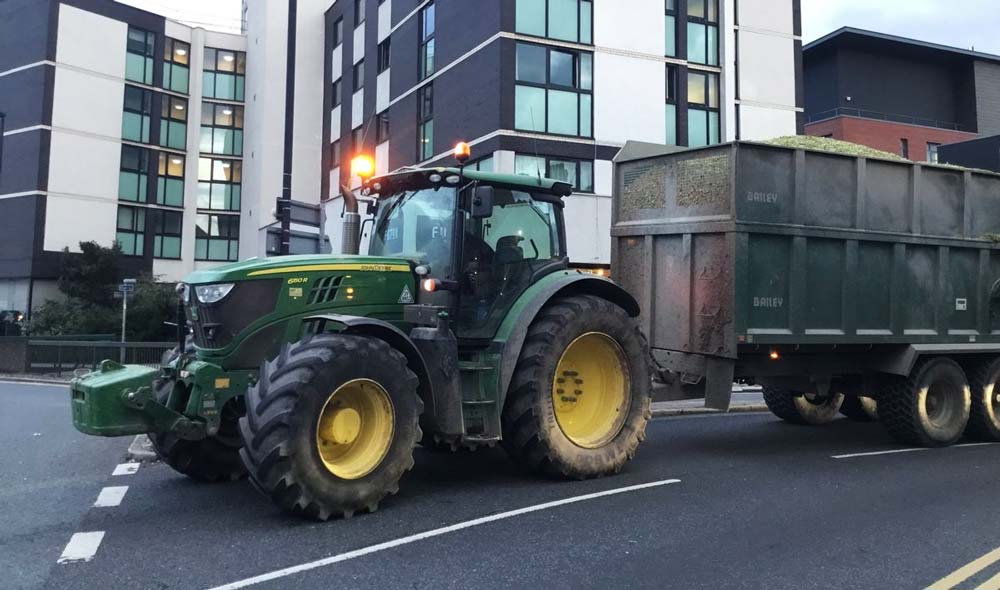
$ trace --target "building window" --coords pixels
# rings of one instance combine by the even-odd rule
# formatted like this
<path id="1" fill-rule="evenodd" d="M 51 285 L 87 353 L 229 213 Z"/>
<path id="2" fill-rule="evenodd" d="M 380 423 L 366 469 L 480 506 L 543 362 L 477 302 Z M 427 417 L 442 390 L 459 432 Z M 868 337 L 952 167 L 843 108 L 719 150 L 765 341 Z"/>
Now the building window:
<path id="1" fill-rule="evenodd" d="M 423 161 L 432 158 L 435 153 L 434 148 L 434 137 L 433 118 L 434 114 L 433 103 L 433 88 L 431 83 L 418 90 L 418 101 L 419 105 L 418 110 L 418 150 L 417 161 Z"/>
<path id="2" fill-rule="evenodd" d="M 246 54 L 241 52 L 209 48 L 205 48 L 205 54 L 203 80 L 203 96 L 207 98 L 242 101 L 244 100 L 245 88 Z"/>
<path id="3" fill-rule="evenodd" d="M 150 209 L 151 224 L 154 234 L 154 257 L 164 259 L 181 259 L 182 212 Z"/>
<path id="4" fill-rule="evenodd" d="M 390 68 L 391 62 L 391 49 L 390 38 L 386 38 L 383 42 L 378 45 L 377 52 L 377 73 L 381 74 Z"/>
<path id="5" fill-rule="evenodd" d="M 200 145 L 200 152 L 224 155 L 242 155 L 243 145 L 244 107 L 237 105 L 208 103 L 204 102 L 202 108 L 202 119 Z"/>
<path id="6" fill-rule="evenodd" d="M 122 139 L 143 143 L 148 143 L 152 110 L 152 91 L 126 85 L 124 100 L 122 132 Z"/>
<path id="7" fill-rule="evenodd" d="M 422 9 L 420 15 L 420 38 L 419 57 L 420 79 L 422 80 L 433 74 L 435 70 L 435 4 L 432 2 Z"/>
<path id="8" fill-rule="evenodd" d="M 909 140 L 905 138 L 900 139 L 900 144 L 901 156 L 904 158 L 909 159 Z"/>
<path id="9" fill-rule="evenodd" d="M 515 174 L 537 177 L 543 177 L 570 183 L 576 192 L 594 193 L 593 169 L 594 165 L 592 160 L 575 160 L 563 158 L 550 158 L 517 154 L 515 158 Z"/>
<path id="10" fill-rule="evenodd" d="M 693 147 L 700 147 L 720 143 L 719 79 L 718 74 L 692 71 L 688 71 L 688 146 Z"/>
<path id="11" fill-rule="evenodd" d="M 332 85 L 332 107 L 335 108 L 342 104 L 342 78 L 338 78 Z"/>
<path id="12" fill-rule="evenodd" d="M 342 152 L 340 139 L 332 143 L 330 148 L 331 152 L 331 167 L 335 168 L 341 166 L 342 162 Z"/>
<path id="13" fill-rule="evenodd" d="M 161 205 L 183 207 L 184 193 L 184 183 L 185 159 L 179 155 L 160 152 L 159 157 L 156 203 Z"/>
<path id="14" fill-rule="evenodd" d="M 677 90 L 678 70 L 677 66 L 666 66 L 665 109 L 665 142 L 669 145 L 677 145 L 677 121 L 678 101 Z"/>
<path id="15" fill-rule="evenodd" d="M 718 23 L 719 19 L 718 0 L 688 0 L 688 23 L 687 27 L 688 45 L 688 60 L 691 62 L 715 66 L 719 65 Z"/>
<path id="16" fill-rule="evenodd" d="M 366 2 L 365 0 L 354 0 L 354 26 L 357 27 L 365 22 Z"/>
<path id="17" fill-rule="evenodd" d="M 355 156 L 364 152 L 364 141 L 365 137 L 364 130 L 364 125 L 356 127 L 352 131 L 352 146 Z"/>
<path id="18" fill-rule="evenodd" d="M 189 74 L 190 44 L 168 38 L 165 41 L 163 81 L 163 88 L 185 94 L 189 93 Z"/>
<path id="19" fill-rule="evenodd" d="M 230 160 L 206 158 L 199 158 L 199 164 L 198 177 L 199 181 L 197 199 L 197 207 L 201 209 L 239 211 L 241 207 L 241 184 L 242 162 L 238 160 Z"/>
<path id="20" fill-rule="evenodd" d="M 592 137 L 593 71 L 593 54 L 524 43 L 518 43 L 516 51 L 515 128 L 519 130 L 543 132 L 562 135 Z"/>
<path id="21" fill-rule="evenodd" d="M 128 30 L 125 79 L 152 86 L 154 69 L 153 64 L 155 52 L 155 34 L 135 27 L 130 26 Z"/>
<path id="22" fill-rule="evenodd" d="M 672 57 L 676 57 L 677 53 L 677 13 L 676 0 L 665 0 L 665 56 Z"/>
<path id="23" fill-rule="evenodd" d="M 353 66 L 352 75 L 352 83 L 354 92 L 356 92 L 363 89 L 364 87 L 365 78 L 364 59 L 363 59 Z"/>
<path id="24" fill-rule="evenodd" d="M 334 23 L 333 28 L 333 47 L 335 48 L 339 46 L 343 43 L 343 17 L 339 17 Z"/>
<path id="25" fill-rule="evenodd" d="M 376 144 L 380 144 L 389 140 L 389 115 L 388 111 L 384 111 L 376 116 Z"/>
<path id="26" fill-rule="evenodd" d="M 927 145 L 927 161 L 930 163 L 936 164 L 940 162 L 939 153 L 939 148 L 942 144 L 929 142 Z"/>
<path id="27" fill-rule="evenodd" d="M 144 256 L 145 208 L 125 206 L 118 206 L 116 241 L 123 253 L 127 256 Z"/>
<path id="28" fill-rule="evenodd" d="M 160 135 L 159 144 L 173 149 L 184 150 L 186 145 L 187 100 L 171 96 L 163 95 L 161 105 Z"/>
<path id="29" fill-rule="evenodd" d="M 493 155 L 486 157 L 467 165 L 466 168 L 482 172 L 494 172 L 494 158 Z"/>
<path id="30" fill-rule="evenodd" d="M 591 0 L 516 0 L 515 32 L 524 34 L 592 45 L 593 4 Z"/>
<path id="31" fill-rule="evenodd" d="M 146 202 L 149 165 L 149 150 L 143 148 L 127 145 L 122 145 L 119 181 L 119 199 L 134 202 Z"/>
<path id="32" fill-rule="evenodd" d="M 239 231 L 239 216 L 199 214 L 196 219 L 196 245 L 195 259 L 213 261 L 238 261 Z"/>

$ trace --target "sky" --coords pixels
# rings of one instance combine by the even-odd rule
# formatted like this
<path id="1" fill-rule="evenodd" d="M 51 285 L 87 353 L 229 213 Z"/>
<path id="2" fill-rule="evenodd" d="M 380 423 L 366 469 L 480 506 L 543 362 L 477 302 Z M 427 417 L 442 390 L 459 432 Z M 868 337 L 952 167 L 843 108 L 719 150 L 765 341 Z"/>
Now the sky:
<path id="1" fill-rule="evenodd" d="M 809 42 L 843 26 L 852 26 L 967 49 L 974 48 L 979 51 L 1000 55 L 1000 0 L 859 0 L 802 0 L 804 39 Z M 133 5 L 199 26 L 239 32 L 242 0 L 122 0 L 127 4 Z M 465 0 L 480 2 L 499 1 L 495 0 Z"/>

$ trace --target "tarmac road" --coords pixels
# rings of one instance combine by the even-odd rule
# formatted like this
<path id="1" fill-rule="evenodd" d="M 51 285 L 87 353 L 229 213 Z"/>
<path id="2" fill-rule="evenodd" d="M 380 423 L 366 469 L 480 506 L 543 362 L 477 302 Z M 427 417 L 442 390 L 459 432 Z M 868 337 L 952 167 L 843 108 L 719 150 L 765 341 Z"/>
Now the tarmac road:
<path id="1" fill-rule="evenodd" d="M 402 482 L 401 491 L 376 513 L 322 524 L 285 516 L 243 482 L 211 486 L 197 484 L 159 464 L 144 464 L 133 474 L 112 475 L 124 456 L 129 439 L 96 439 L 77 434 L 70 424 L 66 387 L 0 383 L 0 443 L 0 568 L 3 588 L 289 588 L 745 588 L 1000 589 L 1000 531 L 1000 515 L 992 510 L 993 486 L 1000 482 L 1000 447 L 989 444 L 936 450 L 906 450 L 893 443 L 879 425 L 840 421 L 823 428 L 795 427 L 761 413 L 658 418 L 651 423 L 639 455 L 619 477 L 581 482 L 556 482 L 521 473 L 500 450 L 444 456 L 418 449 L 416 467 Z M 68 549 L 90 559 L 56 563 Z"/>

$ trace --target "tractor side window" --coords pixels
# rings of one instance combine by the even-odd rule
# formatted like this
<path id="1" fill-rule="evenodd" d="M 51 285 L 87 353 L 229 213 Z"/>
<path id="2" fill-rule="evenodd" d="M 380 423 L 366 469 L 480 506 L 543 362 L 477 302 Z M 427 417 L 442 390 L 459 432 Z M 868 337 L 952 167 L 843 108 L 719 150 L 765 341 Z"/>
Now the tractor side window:
<path id="1" fill-rule="evenodd" d="M 561 260 L 559 230 L 553 204 L 534 200 L 528 193 L 506 190 L 496 190 L 494 198 L 494 207 L 490 218 L 478 219 L 466 218 L 462 266 L 462 293 L 459 313 L 460 336 L 467 338 L 492 338 L 509 308 L 531 283 L 532 276 L 539 269 Z"/>

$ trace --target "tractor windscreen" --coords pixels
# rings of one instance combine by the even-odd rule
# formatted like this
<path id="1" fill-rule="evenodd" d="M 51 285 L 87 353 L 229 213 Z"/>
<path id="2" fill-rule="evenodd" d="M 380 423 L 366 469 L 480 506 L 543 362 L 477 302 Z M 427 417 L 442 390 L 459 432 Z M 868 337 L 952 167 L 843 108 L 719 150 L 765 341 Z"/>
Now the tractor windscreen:
<path id="1" fill-rule="evenodd" d="M 435 276 L 444 277 L 451 274 L 452 248 L 452 231 L 456 206 L 456 190 L 453 186 L 401 192 L 380 200 L 378 216 L 368 252 L 373 256 L 397 256 L 416 261 L 429 267 Z"/>

